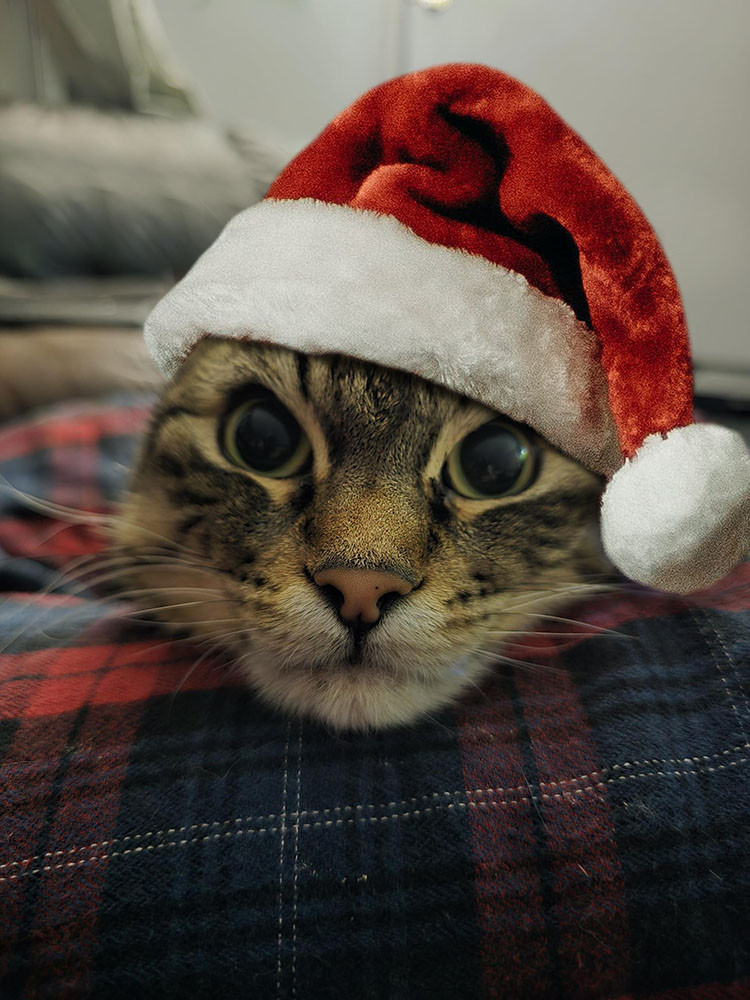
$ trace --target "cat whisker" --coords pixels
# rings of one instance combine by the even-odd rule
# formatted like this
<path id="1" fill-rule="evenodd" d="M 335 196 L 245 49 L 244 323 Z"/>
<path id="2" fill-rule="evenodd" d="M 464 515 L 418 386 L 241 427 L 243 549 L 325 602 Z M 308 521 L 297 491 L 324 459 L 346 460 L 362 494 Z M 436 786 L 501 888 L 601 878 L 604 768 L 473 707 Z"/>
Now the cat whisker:
<path id="1" fill-rule="evenodd" d="M 240 654 L 225 662 L 221 666 L 228 671 L 232 671 L 239 674 L 239 668 L 241 663 L 243 659 L 244 654 Z"/>
<path id="2" fill-rule="evenodd" d="M 452 733 L 452 731 L 449 727 L 442 723 L 434 716 L 430 713 L 425 711 L 421 706 L 414 702 L 415 707 L 419 710 L 419 714 L 422 719 L 428 719 L 436 726 L 448 733 Z"/>
<path id="3" fill-rule="evenodd" d="M 619 585 L 618 581 L 613 581 L 611 577 L 605 575 L 593 574 L 589 576 L 584 574 L 570 580 L 555 578 L 545 582 L 541 580 L 531 580 L 527 582 L 520 581 L 514 584 L 503 583 L 503 589 L 512 590 L 523 590 L 532 587 L 543 587 L 550 590 L 556 590 L 570 588 L 578 589 L 595 588 L 608 589 Z"/>
<path id="4" fill-rule="evenodd" d="M 463 678 L 463 682 L 472 686 L 479 692 L 486 701 L 491 701 L 490 697 L 480 683 L 470 676 L 468 672 L 454 667 L 450 671 L 457 674 Z M 488 659 L 487 655 L 481 650 L 475 651 L 479 658 L 487 661 Z"/>
<path id="5" fill-rule="evenodd" d="M 27 508 L 48 515 L 52 515 L 57 519 L 67 519 L 70 524 L 82 523 L 89 524 L 102 524 L 108 522 L 110 515 L 103 512 L 86 510 L 69 507 L 28 494 L 15 487 L 5 476 L 0 473 L 0 482 L 16 499 L 21 501 Z"/>
<path id="6" fill-rule="evenodd" d="M 158 587 L 147 587 L 136 589 L 118 591 L 115 596 L 130 599 L 137 596 L 144 596 L 148 594 L 204 594 L 213 597 L 224 597 L 221 591 L 216 589 L 195 587 L 184 587 L 176 584 L 176 586 Z"/>
<path id="7" fill-rule="evenodd" d="M 201 664 L 215 654 L 216 650 L 214 646 L 209 646 L 191 665 L 184 675 L 171 697 L 170 709 L 177 695 L 184 686 L 189 678 Z"/>
<path id="8" fill-rule="evenodd" d="M 490 636 L 502 637 L 515 641 L 522 640 L 525 649 L 530 649 L 534 648 L 545 649 L 549 647 L 542 645 L 535 646 L 526 641 L 533 637 L 546 638 L 575 639 L 589 638 L 601 633 L 585 632 L 557 632 L 539 631 L 535 630 L 530 632 L 522 630 L 492 630 L 487 633 Z M 622 635 L 621 638 L 630 639 L 634 637 Z M 561 648 L 558 643 L 557 648 Z"/>
<path id="9" fill-rule="evenodd" d="M 141 560 L 158 558 L 167 561 L 178 561 L 190 565 L 202 565 L 205 561 L 204 557 L 197 554 L 182 552 L 173 547 L 149 545 L 135 545 L 111 547 L 110 553 L 127 556 Z"/>
<path id="10" fill-rule="evenodd" d="M 199 666 L 213 655 L 216 655 L 217 650 L 212 646 L 207 649 L 198 657 L 181 678 L 180 682 L 172 694 L 168 705 L 167 720 L 169 721 L 177 696 L 190 678 Z"/>
<path id="11" fill-rule="evenodd" d="M 479 647 L 477 651 L 498 662 L 504 664 L 527 670 L 535 669 L 541 671 L 559 674 L 565 672 L 562 668 L 554 666 L 550 664 L 541 664 L 534 662 L 514 658 L 495 650 Z"/>
<path id="12" fill-rule="evenodd" d="M 69 579 L 75 580 L 74 572 L 83 569 L 85 573 L 88 564 L 94 563 L 98 560 L 111 558 L 100 553 L 85 553 L 73 559 L 65 565 L 64 569 L 60 570 L 54 579 L 40 593 L 44 595 L 51 593 L 55 588 Z"/>
<path id="13" fill-rule="evenodd" d="M 71 584 L 81 583 L 81 589 L 90 589 L 97 585 L 121 578 L 131 569 L 141 569 L 146 566 L 153 571 L 175 569 L 172 563 L 150 562 L 127 556 L 118 556 L 92 567 L 87 565 L 81 572 L 66 577 L 65 573 L 61 582 Z M 226 574 L 221 574 L 209 568 L 205 570 L 202 566 L 182 564 L 179 569 L 201 573 L 206 572 L 226 578 Z M 87 578 L 88 573 L 97 573 L 93 577 Z M 184 589 L 178 585 L 171 589 Z"/>
<path id="14" fill-rule="evenodd" d="M 581 591 L 576 592 L 573 588 L 557 591 L 549 590 L 549 589 L 530 592 L 528 594 L 529 599 L 525 601 L 521 601 L 507 606 L 492 613 L 509 613 L 529 606 L 542 601 L 548 601 L 552 598 L 557 599 L 570 596 L 581 596 Z"/>
<path id="15" fill-rule="evenodd" d="M 60 504 L 23 492 L 16 487 L 0 472 L 0 482 L 12 495 L 29 509 L 61 520 L 66 520 L 70 524 L 83 524 L 110 528 L 123 525 L 136 528 L 141 532 L 165 542 L 171 547 L 179 546 L 182 550 L 200 558 L 202 554 L 182 544 L 143 525 L 132 522 L 120 515 L 110 512 L 80 509 Z"/>
<path id="16" fill-rule="evenodd" d="M 161 547 L 171 551 L 177 550 L 199 559 L 203 558 L 203 554 L 187 545 L 183 542 L 157 532 L 140 523 L 127 519 L 120 515 L 112 514 L 110 522 L 110 528 L 125 526 L 135 528 L 140 532 L 166 543 L 166 545 Z"/>
<path id="17" fill-rule="evenodd" d="M 553 621 L 580 627 L 584 631 L 578 632 L 561 631 L 553 632 L 538 628 L 524 629 L 494 629 L 488 630 L 490 634 L 510 634 L 554 636 L 558 637 L 573 636 L 607 635 L 630 640 L 634 640 L 638 637 L 609 628 L 584 621 L 531 612 L 527 616 L 546 621 Z"/>
<path id="18" fill-rule="evenodd" d="M 218 645 L 219 638 L 222 634 L 221 630 L 215 633 L 211 633 L 199 635 L 197 634 L 191 634 L 179 636 L 173 636 L 159 643 L 150 646 L 151 653 L 177 644 L 188 643 L 192 646 L 202 647 L 209 643 L 216 651 L 221 650 L 227 652 L 225 648 Z M 147 621 L 143 624 L 151 624 L 158 625 L 158 622 L 149 622 Z M 241 659 L 242 654 L 233 661 L 234 662 Z"/>
<path id="19" fill-rule="evenodd" d="M 261 631 L 260 629 L 250 626 L 244 626 L 244 627 L 222 633 L 220 637 L 217 641 L 224 641 L 236 636 L 247 637 L 249 638 L 251 633 Z M 237 623 L 236 619 L 232 620 L 228 619 L 226 622 L 235 624 Z"/>
<path id="20" fill-rule="evenodd" d="M 125 612 L 118 612 L 113 607 L 112 619 L 139 620 L 148 615 L 158 611 L 164 611 L 209 603 L 202 601 L 194 601 L 168 605 L 164 605 L 160 607 L 147 609 L 136 609 Z M 37 620 L 37 630 L 39 634 L 53 641 L 64 640 L 68 635 L 67 631 L 51 630 L 42 625 L 41 620 Z M 214 624 L 214 619 L 182 621 L 169 622 L 162 619 L 153 619 L 153 624 L 163 624 L 175 626 L 184 626 L 190 624 Z M 80 609 L 80 605 L 76 611 L 55 622 L 57 626 L 63 625 L 77 614 Z M 11 644 L 19 640 L 20 635 L 11 640 Z"/>
<path id="21" fill-rule="evenodd" d="M 190 571 L 198 571 L 226 579 L 228 575 L 205 562 L 189 561 L 175 556 L 142 554 L 134 553 L 125 556 L 131 560 L 134 568 L 143 567 L 169 569 L 175 568 L 186 569 Z"/>
<path id="22" fill-rule="evenodd" d="M 174 627 L 185 628 L 189 626 L 215 625 L 236 623 L 236 619 L 219 619 L 211 618 L 199 619 L 193 618 L 188 621 L 183 619 L 175 621 L 160 618 L 158 619 L 152 619 L 153 624 Z M 127 619 L 132 618 L 139 619 L 139 615 L 136 611 L 117 616 Z M 193 641 L 197 641 L 199 637 L 197 634 Z"/>
<path id="23" fill-rule="evenodd" d="M 45 545 L 64 532 L 69 530 L 77 525 L 69 523 L 65 523 L 52 529 L 47 533 L 40 536 L 39 542 Z"/>
<path id="24" fill-rule="evenodd" d="M 13 635 L 6 639 L 4 643 L 0 646 L 0 656 L 5 653 L 21 639 L 28 634 L 34 629 L 40 629 L 43 635 L 46 635 L 42 627 L 42 621 L 47 617 L 59 609 L 56 607 L 45 606 L 41 609 L 41 613 L 28 622 L 18 631 Z M 61 625 L 64 621 L 80 613 L 86 602 L 81 598 L 76 595 L 63 594 L 62 596 L 76 603 L 75 607 L 68 615 L 63 617 L 60 621 Z M 48 593 L 43 596 L 50 596 Z"/>
<path id="25" fill-rule="evenodd" d="M 102 571 L 100 567 L 98 572 L 95 571 L 95 575 L 89 577 L 84 574 L 77 575 L 69 584 L 69 591 L 77 596 L 85 595 L 86 591 L 90 591 L 94 588 L 111 582 L 123 579 L 123 575 L 130 567 L 127 565 L 117 564 Z"/>
<path id="26" fill-rule="evenodd" d="M 196 600 L 184 602 L 168 604 L 147 608 L 136 608 L 120 616 L 121 617 L 136 617 L 142 615 L 146 615 L 158 612 L 182 608 L 224 603 L 223 599 L 219 598 L 218 599 L 202 600 Z M 192 622 L 185 622 L 186 625 Z"/>
<path id="27" fill-rule="evenodd" d="M 208 642 L 213 642 L 217 644 L 221 642 L 228 633 L 224 630 L 220 629 L 211 633 L 197 634 L 191 637 L 195 645 L 202 645 Z M 234 634 L 230 632 L 229 635 Z"/>
<path id="28" fill-rule="evenodd" d="M 63 571 L 60 575 L 60 583 L 72 585 L 84 581 L 83 586 L 94 585 L 96 581 L 96 574 L 113 571 L 120 573 L 124 569 L 128 569 L 131 563 L 122 557 L 101 558 L 98 562 L 77 568 L 73 573 Z M 93 579 L 87 582 L 86 578 L 90 575 L 94 575 Z"/>
<path id="29" fill-rule="evenodd" d="M 595 623 L 542 612 L 531 612 L 532 616 L 539 619 L 574 625 L 579 625 L 591 630 L 608 634 L 617 635 L 627 638 L 632 638 L 625 634 L 603 626 L 596 625 Z"/>
<path id="30" fill-rule="evenodd" d="M 47 596 L 64 584 L 72 584 L 84 578 L 89 573 L 93 573 L 116 566 L 122 565 L 122 556 L 114 556 L 108 553 L 89 553 L 76 558 L 66 565 L 42 591 L 38 592 L 38 596 Z"/>
<path id="31" fill-rule="evenodd" d="M 75 603 L 67 614 L 57 618 L 56 625 L 61 626 L 80 615 L 81 611 L 89 604 L 108 607 L 112 612 L 111 619 L 120 619 L 149 620 L 141 617 L 158 610 L 169 610 L 174 607 L 215 603 L 227 603 L 229 598 L 221 596 L 197 601 L 171 605 L 163 605 L 159 608 L 143 609 L 126 605 L 128 610 L 118 610 L 118 604 L 125 604 L 120 594 L 96 597 L 95 599 L 83 598 L 76 594 L 63 593 L 61 596 Z M 68 633 L 50 632 L 43 624 L 45 619 L 59 610 L 58 606 L 41 608 L 41 612 L 0 646 L 0 656 L 26 635 L 36 630 L 51 641 L 58 641 L 65 638 Z M 154 620 L 153 624 L 185 627 L 190 624 L 236 624 L 236 619 L 209 619 L 201 620 L 193 618 L 190 622 Z M 173 588 L 165 588 L 163 593 L 175 593 Z M 185 639 L 196 643 L 196 637 L 190 636 Z M 143 593 L 155 593 L 153 587 Z M 174 588 L 179 592 L 184 592 L 184 588 Z M 80 627 L 86 627 L 90 622 L 86 622 Z M 183 641 L 178 638 L 169 641 Z M 217 592 L 207 591 L 211 595 Z"/>

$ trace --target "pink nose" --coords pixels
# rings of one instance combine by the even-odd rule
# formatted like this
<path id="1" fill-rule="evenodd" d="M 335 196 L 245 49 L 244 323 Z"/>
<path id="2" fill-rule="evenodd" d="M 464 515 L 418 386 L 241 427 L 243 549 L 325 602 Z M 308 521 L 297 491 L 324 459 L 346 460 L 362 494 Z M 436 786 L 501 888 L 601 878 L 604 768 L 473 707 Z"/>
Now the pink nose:
<path id="1" fill-rule="evenodd" d="M 314 581 L 320 587 L 333 587 L 344 599 L 339 611 L 340 617 L 346 622 L 354 622 L 359 619 L 364 623 L 373 624 L 378 620 L 381 610 L 378 603 L 387 595 L 406 595 L 413 589 L 413 585 L 404 578 L 396 574 L 382 571 L 340 568 L 319 571 L 314 576 Z"/>

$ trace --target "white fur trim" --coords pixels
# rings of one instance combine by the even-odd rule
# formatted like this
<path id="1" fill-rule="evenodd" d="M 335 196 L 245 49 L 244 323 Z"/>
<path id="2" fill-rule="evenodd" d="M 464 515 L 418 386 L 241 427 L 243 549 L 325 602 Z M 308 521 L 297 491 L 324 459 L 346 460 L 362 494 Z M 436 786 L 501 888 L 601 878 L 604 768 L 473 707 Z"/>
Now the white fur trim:
<path id="1" fill-rule="evenodd" d="M 750 455 L 739 433 L 714 424 L 694 424 L 671 431 L 663 438 L 657 434 L 648 437 L 632 460 L 626 462 L 609 483 L 602 501 L 602 537 L 605 550 L 614 564 L 630 579 L 667 591 L 689 593 L 704 588 L 723 577 L 750 552 Z"/>
<path id="2" fill-rule="evenodd" d="M 519 275 L 478 256 L 431 244 L 392 217 L 313 200 L 279 201 L 268 199 L 236 216 L 183 279 L 155 308 L 146 322 L 146 339 L 156 364 L 169 377 L 198 341 L 207 335 L 270 342 L 311 354 L 340 353 L 420 375 L 529 425 L 591 469 L 609 474 L 623 462 L 608 404 L 606 381 L 599 361 L 596 337 L 567 305 L 540 292 Z"/>

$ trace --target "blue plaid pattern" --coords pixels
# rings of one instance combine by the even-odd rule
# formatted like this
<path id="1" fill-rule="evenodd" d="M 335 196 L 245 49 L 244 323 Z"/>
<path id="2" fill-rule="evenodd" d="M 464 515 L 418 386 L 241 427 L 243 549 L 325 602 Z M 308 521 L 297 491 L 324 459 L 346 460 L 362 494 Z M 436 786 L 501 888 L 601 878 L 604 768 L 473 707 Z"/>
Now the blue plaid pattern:
<path id="1" fill-rule="evenodd" d="M 519 666 L 500 666 L 485 685 L 454 708 L 411 728 L 367 736 L 344 736 L 277 715 L 258 702 L 218 660 L 194 665 L 196 653 L 55 580 L 60 568 L 101 544 L 90 530 L 28 511 L 6 489 L 0 498 L 3 600 L 0 617 L 0 992 L 4 997 L 212 997 L 226 992 L 256 998 L 653 998 L 689 1000 L 750 997 L 750 570 L 744 566 L 711 591 L 686 600 L 629 587 L 571 610 L 569 635 L 536 635 L 511 651 Z M 0 473 L 24 490 L 60 503 L 106 511 L 118 492 L 145 411 L 142 400 L 63 409 L 0 433 Z"/>

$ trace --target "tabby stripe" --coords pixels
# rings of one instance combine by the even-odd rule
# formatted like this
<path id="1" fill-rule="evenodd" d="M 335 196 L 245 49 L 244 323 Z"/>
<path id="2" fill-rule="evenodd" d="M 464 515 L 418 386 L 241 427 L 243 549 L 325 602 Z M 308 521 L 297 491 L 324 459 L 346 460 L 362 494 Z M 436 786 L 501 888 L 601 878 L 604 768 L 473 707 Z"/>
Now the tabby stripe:
<path id="1" fill-rule="evenodd" d="M 183 416 L 197 417 L 200 416 L 197 412 L 185 407 L 173 405 L 156 412 L 152 418 L 149 429 L 147 439 L 147 446 L 151 447 L 155 441 L 164 425 L 170 420 L 176 417 Z"/>
<path id="2" fill-rule="evenodd" d="M 309 399 L 309 389 L 307 381 L 309 366 L 309 361 L 307 355 L 301 353 L 297 353 L 296 358 L 299 384 L 301 393 L 306 400 Z"/>
<path id="3" fill-rule="evenodd" d="M 177 488 L 170 492 L 170 496 L 175 503 L 188 505 L 191 504 L 195 506 L 211 506 L 216 504 L 217 500 L 217 496 L 211 495 L 200 494 L 188 488 Z"/>
<path id="4" fill-rule="evenodd" d="M 427 543 L 426 550 L 428 556 L 430 556 L 441 546 L 441 538 L 431 526 L 428 529 Z"/>
<path id="5" fill-rule="evenodd" d="M 205 514 L 196 514 L 181 521 L 178 525 L 178 531 L 183 534 L 186 534 L 205 519 Z"/>
<path id="6" fill-rule="evenodd" d="M 214 464 L 204 459 L 200 452 L 195 446 L 191 446 L 188 450 L 187 459 L 190 472 L 194 474 L 203 474 L 210 477 L 217 478 L 221 477 L 226 483 L 228 475 L 234 477 L 234 473 L 230 474 L 219 468 Z"/>
<path id="7" fill-rule="evenodd" d="M 178 461 L 175 457 L 167 454 L 156 454 L 152 459 L 155 468 L 159 471 L 172 478 L 181 479 L 188 473 L 183 464 Z"/>
<path id="8" fill-rule="evenodd" d="M 543 548 L 550 548 L 556 550 L 560 550 L 562 541 L 559 534 L 555 535 L 551 534 L 544 534 L 540 533 L 533 536 L 533 543 L 536 547 Z M 539 525 L 534 523 L 531 527 L 535 529 L 539 527 Z"/>
<path id="9" fill-rule="evenodd" d="M 310 479 L 306 479 L 302 481 L 289 501 L 289 507 L 293 515 L 296 517 L 300 516 L 313 501 L 315 496 L 315 483 Z"/>
<path id="10" fill-rule="evenodd" d="M 521 553 L 522 558 L 531 569 L 542 569 L 546 565 L 548 560 L 538 551 L 532 546 Z"/>

